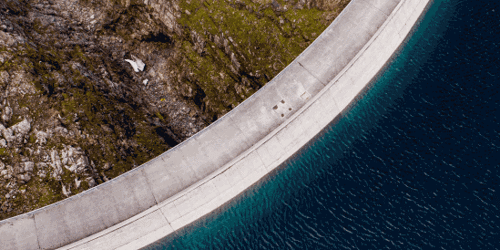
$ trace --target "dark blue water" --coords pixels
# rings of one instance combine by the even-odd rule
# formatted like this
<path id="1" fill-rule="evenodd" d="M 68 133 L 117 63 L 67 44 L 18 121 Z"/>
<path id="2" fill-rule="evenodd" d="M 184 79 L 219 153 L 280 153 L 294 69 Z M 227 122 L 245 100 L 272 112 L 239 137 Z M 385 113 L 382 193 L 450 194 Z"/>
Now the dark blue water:
<path id="1" fill-rule="evenodd" d="M 392 61 L 363 96 L 342 118 L 335 121 L 313 141 L 278 170 L 233 201 L 200 221 L 176 234 L 151 245 L 147 249 L 489 249 L 500 248 L 500 80 L 500 1 L 492 0 L 436 0 L 423 17 L 421 22 Z"/>

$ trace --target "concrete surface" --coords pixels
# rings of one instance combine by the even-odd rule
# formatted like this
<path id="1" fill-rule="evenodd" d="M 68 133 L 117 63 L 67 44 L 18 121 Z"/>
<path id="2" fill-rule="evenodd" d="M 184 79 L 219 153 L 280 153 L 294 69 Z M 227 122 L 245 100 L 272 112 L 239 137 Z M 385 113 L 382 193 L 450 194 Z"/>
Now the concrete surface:
<path id="1" fill-rule="evenodd" d="M 0 245 L 2 249 L 127 249 L 137 249 L 168 235 L 209 213 L 230 200 L 271 171 L 292 155 L 346 109 L 354 99 L 370 82 L 404 40 L 430 0 L 353 0 L 333 23 L 292 63 L 269 83 L 229 113 L 181 144 L 133 170 L 103 184 L 62 201 L 32 212 L 11 218 L 0 222 Z"/>

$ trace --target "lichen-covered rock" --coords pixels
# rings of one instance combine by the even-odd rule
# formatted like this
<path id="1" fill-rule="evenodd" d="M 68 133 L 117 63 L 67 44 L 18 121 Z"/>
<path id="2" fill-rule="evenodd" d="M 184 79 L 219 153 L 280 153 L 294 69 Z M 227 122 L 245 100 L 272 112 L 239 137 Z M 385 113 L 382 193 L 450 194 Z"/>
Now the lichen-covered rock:
<path id="1" fill-rule="evenodd" d="M 74 173 L 82 173 L 87 169 L 90 167 L 89 161 L 87 157 L 84 153 L 80 148 L 74 148 L 70 146 L 66 146 L 61 152 L 61 158 L 62 158 L 61 162 L 64 166 L 65 168 Z"/>

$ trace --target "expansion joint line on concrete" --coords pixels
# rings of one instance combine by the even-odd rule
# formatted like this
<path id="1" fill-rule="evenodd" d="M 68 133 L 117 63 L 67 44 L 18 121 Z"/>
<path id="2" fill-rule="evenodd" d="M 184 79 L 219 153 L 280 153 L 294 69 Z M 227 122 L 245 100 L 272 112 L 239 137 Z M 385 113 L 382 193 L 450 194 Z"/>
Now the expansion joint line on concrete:
<path id="1" fill-rule="evenodd" d="M 322 86 L 326 86 L 328 84 L 324 82 L 313 73 L 304 66 L 301 62 L 297 61 L 298 64 L 307 72 L 322 84 L 324 85 Z"/>
<path id="2" fill-rule="evenodd" d="M 159 205 L 160 201 L 159 203 L 158 199 L 153 191 L 152 186 L 151 188 L 151 184 L 143 170 L 142 169 L 138 171 L 142 172 L 141 173 L 141 174 L 144 178 L 146 182 L 146 186 L 147 186 L 151 194 L 155 200 L 156 205 Z"/>
<path id="3" fill-rule="evenodd" d="M 391 13 L 387 13 L 383 10 L 374 5 L 373 4 L 371 1 L 372 0 L 365 0 L 365 3 L 370 5 L 373 8 L 378 10 L 382 13 L 386 15 L 387 17 L 391 16 Z"/>
<path id="4" fill-rule="evenodd" d="M 36 241 L 38 248 L 38 249 L 42 249 L 41 247 L 38 238 L 39 240 L 39 235 L 38 231 L 39 232 L 36 221 L 35 216 L 34 214 L 32 217 L 32 221 L 33 219 L 36 235 Z"/>
<path id="5" fill-rule="evenodd" d="M 158 208 L 160 209 L 158 209 L 163 217 L 164 217 L 168 224 L 171 229 L 172 227 L 171 222 L 169 221 L 167 217 L 162 210 L 163 209 Z M 177 233 L 176 231 L 172 232 L 176 234 Z M 175 207 L 175 204 L 174 205 Z"/>

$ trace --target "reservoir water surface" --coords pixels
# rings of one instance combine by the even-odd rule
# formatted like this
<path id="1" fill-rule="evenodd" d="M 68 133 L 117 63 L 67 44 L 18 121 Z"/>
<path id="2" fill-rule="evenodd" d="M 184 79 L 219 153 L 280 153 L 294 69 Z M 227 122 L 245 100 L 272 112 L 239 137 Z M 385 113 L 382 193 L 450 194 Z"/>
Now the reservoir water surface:
<path id="1" fill-rule="evenodd" d="M 320 134 L 277 171 L 271 174 L 228 204 L 190 226 L 145 248 L 150 249 L 496 249 L 500 247 L 500 61 L 500 1 L 456 0 L 435 0 L 421 19 L 420 23 L 364 94 L 338 119 L 334 121 Z"/>

